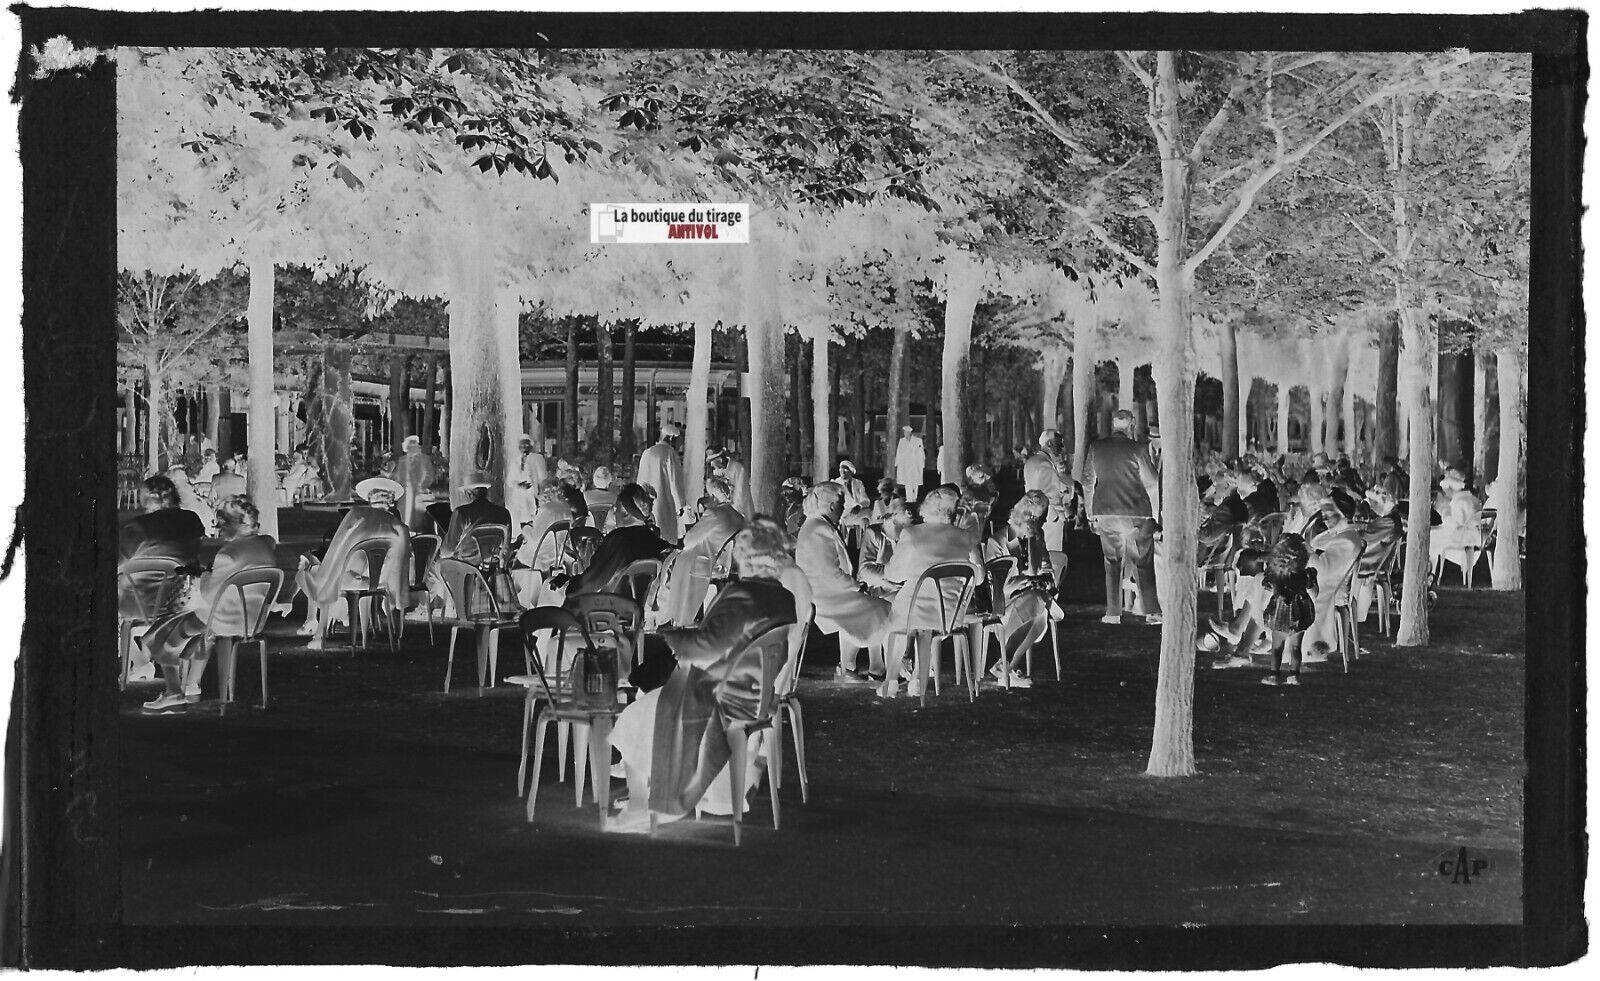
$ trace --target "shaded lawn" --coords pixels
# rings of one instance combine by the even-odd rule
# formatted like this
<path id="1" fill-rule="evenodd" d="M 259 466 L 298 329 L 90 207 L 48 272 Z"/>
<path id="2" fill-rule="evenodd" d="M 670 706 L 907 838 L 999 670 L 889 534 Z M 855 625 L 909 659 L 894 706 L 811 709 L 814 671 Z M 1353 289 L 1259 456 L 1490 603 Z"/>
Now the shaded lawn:
<path id="1" fill-rule="evenodd" d="M 974 705 L 950 682 L 928 708 L 878 702 L 867 687 L 832 683 L 833 645 L 814 636 L 802 685 L 812 800 L 802 806 L 792 751 L 785 766 L 782 830 L 773 832 L 765 791 L 749 813 L 744 847 L 734 851 L 725 818 L 669 825 L 654 840 L 602 836 L 548 764 L 534 825 L 513 793 L 521 690 L 475 692 L 467 644 L 458 655 L 455 691 L 441 695 L 444 639 L 430 649 L 423 626 L 410 624 L 402 651 L 336 659 L 297 651 L 288 624 L 273 663 L 273 708 L 257 712 L 254 667 L 239 678 L 240 708 L 220 720 L 209 702 L 182 718 L 140 718 L 136 706 L 149 689 L 123 695 L 124 886 L 129 922 L 319 923 L 500 922 L 596 925 L 627 923 L 983 923 L 1514 922 L 1519 914 L 1523 645 L 1521 595 L 1444 589 L 1434 620 L 1434 646 L 1402 651 L 1364 634 L 1370 653 L 1342 675 L 1337 661 L 1308 672 L 1300 690 L 1261 687 L 1257 670 L 1196 672 L 1196 778 L 1162 781 L 1142 776 L 1152 722 L 1154 627 L 1099 625 L 1093 541 L 1076 540 L 1063 637 L 1064 679 L 1054 682 L 1048 644 L 1035 651 L 1036 687 L 1007 693 L 988 686 Z M 1438 854 L 1462 844 L 1491 856 L 1494 871 L 1469 888 L 1451 886 L 1434 871 Z M 502 674 L 522 670 L 515 649 L 502 651 Z"/>

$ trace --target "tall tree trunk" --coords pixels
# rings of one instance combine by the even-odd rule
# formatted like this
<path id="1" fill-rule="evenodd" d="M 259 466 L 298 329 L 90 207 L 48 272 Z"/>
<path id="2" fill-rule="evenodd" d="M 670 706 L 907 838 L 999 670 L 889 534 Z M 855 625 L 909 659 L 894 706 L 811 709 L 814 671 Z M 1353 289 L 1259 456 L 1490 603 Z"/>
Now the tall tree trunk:
<path id="1" fill-rule="evenodd" d="M 410 435 L 410 359 L 398 353 L 392 356 L 390 383 L 390 408 L 392 448 L 397 460 L 402 453 L 404 440 Z"/>
<path id="2" fill-rule="evenodd" d="M 868 444 L 868 434 L 870 430 L 870 417 L 868 413 L 868 376 L 863 366 L 858 368 L 852 378 L 855 395 L 853 401 L 854 413 L 851 421 L 852 431 L 852 451 L 856 458 L 854 462 L 860 467 L 870 466 L 871 450 Z M 851 338 L 852 365 L 864 366 L 864 345 L 859 338 Z"/>
<path id="3" fill-rule="evenodd" d="M 1309 410 L 1309 431 L 1307 439 L 1306 452 L 1310 454 L 1325 452 L 1324 429 L 1326 422 L 1326 394 L 1319 383 L 1308 386 Z"/>
<path id="4" fill-rule="evenodd" d="M 615 446 L 614 403 L 615 398 L 614 365 L 611 325 L 598 317 L 594 319 L 597 345 L 597 413 L 598 455 L 608 461 L 614 456 Z"/>
<path id="5" fill-rule="evenodd" d="M 634 457 L 637 445 L 635 430 L 636 422 L 635 409 L 636 401 L 635 333 L 638 323 L 635 319 L 623 322 L 622 394 L 620 404 L 620 437 L 618 455 L 623 461 L 631 461 Z"/>
<path id="6" fill-rule="evenodd" d="M 968 411 L 964 381 L 971 345 L 971 330 L 976 307 L 983 290 L 982 269 L 965 255 L 951 258 L 953 264 L 947 273 L 940 403 L 943 434 L 943 450 L 939 466 L 942 481 L 960 484 L 968 458 L 964 424 Z"/>
<path id="7" fill-rule="evenodd" d="M 1412 153 L 1414 98 L 1401 95 L 1394 110 L 1394 135 L 1391 151 L 1393 194 L 1395 297 L 1406 361 L 1409 458 L 1408 523 L 1400 619 L 1396 639 L 1396 646 L 1419 646 L 1428 644 L 1430 635 L 1426 595 L 1431 564 L 1429 547 L 1432 478 L 1434 466 L 1434 410 L 1431 391 L 1437 372 L 1437 357 L 1433 325 L 1418 314 L 1410 300 L 1412 285 L 1408 268 L 1413 238 L 1409 210 L 1409 163 Z"/>
<path id="8" fill-rule="evenodd" d="M 1070 354 L 1066 348 L 1058 346 L 1044 349 L 1040 356 L 1040 429 L 1060 429 L 1060 405 L 1063 387 L 1069 371 Z"/>
<path id="9" fill-rule="evenodd" d="M 1489 418 L 1488 368 L 1484 351 L 1475 348 L 1471 354 L 1473 365 L 1473 390 L 1472 475 L 1477 486 L 1484 487 L 1489 478 L 1487 465 L 1490 427 Z"/>
<path id="10" fill-rule="evenodd" d="M 1157 581 L 1163 616 L 1152 744 L 1146 773 L 1153 776 L 1186 776 L 1196 773 L 1193 744 L 1193 695 L 1197 597 L 1196 568 L 1192 560 L 1197 548 L 1196 510 L 1192 505 L 1195 484 L 1193 414 L 1196 372 L 1190 305 L 1192 279 L 1183 266 L 1183 253 L 1188 232 L 1191 187 L 1187 156 L 1176 151 L 1162 154 L 1163 192 L 1158 223 L 1157 276 L 1159 332 L 1155 378 L 1163 444 L 1160 517 L 1167 557 Z M 1158 51 L 1152 125 L 1164 133 L 1168 147 L 1180 147 L 1178 82 L 1173 51 Z"/>
<path id="11" fill-rule="evenodd" d="M 499 398 L 498 405 L 491 409 L 488 424 L 493 433 L 491 458 L 486 467 L 492 481 L 502 489 L 502 502 L 513 500 L 519 475 L 512 463 L 524 431 L 520 355 L 520 330 L 521 298 L 513 288 L 500 286 L 493 296 L 492 340 L 492 364 L 497 374 Z"/>
<path id="12" fill-rule="evenodd" d="M 1224 458 L 1231 459 L 1240 455 L 1244 442 L 1240 434 L 1244 417 L 1243 402 L 1248 393 L 1248 388 L 1241 395 L 1237 345 L 1237 326 L 1232 317 L 1224 317 L 1218 327 L 1221 357 L 1221 379 L 1223 386 L 1223 407 L 1221 441 L 1221 452 Z"/>
<path id="13" fill-rule="evenodd" d="M 1491 573 L 1492 588 L 1503 590 L 1519 589 L 1523 586 L 1519 553 L 1522 515 L 1518 506 L 1519 490 L 1524 463 L 1525 437 L 1521 353 L 1514 344 L 1498 349 L 1496 356 L 1496 375 L 1498 386 L 1499 426 L 1498 468 L 1492 505 L 1497 511 L 1496 528 Z"/>
<path id="14" fill-rule="evenodd" d="M 247 450 L 248 466 L 247 483 L 252 501 L 259 511 L 260 532 L 275 538 L 279 536 L 273 377 L 273 322 L 275 271 L 273 262 L 260 256 L 252 258 L 248 268 L 249 288 L 247 311 L 247 332 L 249 379 L 249 405 L 247 421 Z"/>
<path id="15" fill-rule="evenodd" d="M 1342 396 L 1343 439 L 1342 444 L 1345 452 L 1347 452 L 1353 465 L 1359 458 L 1356 439 L 1358 430 L 1357 423 L 1354 391 L 1347 383 Z"/>
<path id="16" fill-rule="evenodd" d="M 1347 335 L 1341 332 L 1330 336 L 1326 359 L 1327 369 L 1327 386 L 1324 416 L 1325 424 L 1324 434 L 1320 448 L 1332 459 L 1336 458 L 1339 451 L 1339 425 L 1342 414 L 1349 364 L 1349 345 Z"/>
<path id="17" fill-rule="evenodd" d="M 693 325 L 693 346 L 690 377 L 686 395 L 686 425 L 684 459 L 686 486 L 690 501 L 696 501 L 704 494 L 705 462 L 707 449 L 710 373 L 712 349 L 712 324 L 703 317 Z"/>
<path id="18" fill-rule="evenodd" d="M 128 455 L 136 453 L 137 441 L 137 421 L 136 382 L 129 378 L 123 389 L 123 406 L 121 454 Z"/>
<path id="19" fill-rule="evenodd" d="M 884 469 L 889 475 L 893 476 L 895 455 L 900 435 L 900 429 L 905 423 L 904 405 L 906 398 L 904 379 L 906 358 L 909 339 L 909 325 L 902 326 L 896 325 L 888 371 L 888 386 L 884 448 Z"/>
<path id="20" fill-rule="evenodd" d="M 1374 398 L 1375 426 L 1374 463 L 1381 465 L 1386 457 L 1398 457 L 1398 417 L 1396 409 L 1399 403 L 1398 383 L 1399 321 L 1397 317 L 1385 317 L 1378 325 L 1378 359 L 1377 386 Z"/>
<path id="21" fill-rule="evenodd" d="M 154 355 L 146 358 L 145 366 L 146 414 L 146 470 L 152 474 L 161 472 L 164 468 L 165 430 L 170 427 L 163 422 L 170 416 L 167 404 L 168 400 L 166 380 Z"/>
<path id="22" fill-rule="evenodd" d="M 428 354 L 425 359 L 425 384 L 422 429 L 420 435 L 421 448 L 423 452 L 431 454 L 435 444 L 435 437 L 437 428 L 436 403 L 437 398 L 438 360 L 434 354 Z"/>
<path id="23" fill-rule="evenodd" d="M 1081 481 L 1088 440 L 1088 425 L 1092 402 L 1095 392 L 1094 358 L 1090 348 L 1089 331 L 1086 326 L 1074 324 L 1074 345 L 1072 357 L 1073 429 L 1073 448 L 1072 471 L 1074 480 Z"/>
<path id="24" fill-rule="evenodd" d="M 451 388 L 449 468 L 453 484 L 458 484 L 474 471 L 484 471 L 491 487 L 506 491 L 506 440 L 516 441 L 520 434 L 520 372 L 517 330 L 519 306 L 513 295 L 497 286 L 491 218 L 481 216 L 474 236 L 449 258 L 451 274 L 448 299 Z"/>
<path id="25" fill-rule="evenodd" d="M 218 448 L 220 415 L 220 390 L 218 386 L 211 385 L 205 387 L 204 396 L 204 435 L 213 448 Z"/>
<path id="26" fill-rule="evenodd" d="M 834 432 L 832 400 L 830 346 L 831 328 L 824 327 L 812 340 L 811 372 L 812 436 L 812 481 L 820 482 L 829 478 L 833 455 L 832 443 Z"/>
<path id="27" fill-rule="evenodd" d="M 579 382 L 577 328 L 575 317 L 566 320 L 565 353 L 565 381 L 564 406 L 560 444 L 560 456 L 569 459 L 577 455 L 581 436 L 579 424 Z M 645 439 L 649 443 L 650 433 Z"/>
<path id="28" fill-rule="evenodd" d="M 784 461 L 786 441 L 783 344 L 784 336 L 778 286 L 779 260 L 772 243 L 753 243 L 744 249 L 745 275 L 744 301 L 748 351 L 751 445 L 749 466 L 752 501 L 756 511 L 769 515 L 776 514 L 778 486 L 784 478 Z"/>
<path id="29" fill-rule="evenodd" d="M 331 345 L 324 349 L 322 383 L 319 391 L 322 414 L 322 473 L 334 500 L 348 500 L 352 492 L 351 440 L 353 433 L 353 398 L 351 388 L 351 350 L 344 345 Z"/>
<path id="30" fill-rule="evenodd" d="M 1277 400 L 1276 439 L 1276 451 L 1279 456 L 1289 453 L 1289 434 L 1292 404 L 1292 385 L 1285 379 L 1276 385 Z"/>

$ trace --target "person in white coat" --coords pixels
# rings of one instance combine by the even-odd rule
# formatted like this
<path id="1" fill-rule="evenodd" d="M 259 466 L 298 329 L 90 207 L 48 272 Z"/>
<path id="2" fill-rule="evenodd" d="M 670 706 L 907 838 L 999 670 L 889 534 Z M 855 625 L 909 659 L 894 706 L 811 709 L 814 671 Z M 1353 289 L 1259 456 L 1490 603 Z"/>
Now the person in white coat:
<path id="1" fill-rule="evenodd" d="M 910 425 L 902 426 L 902 434 L 895 453 L 895 474 L 897 482 L 905 489 L 906 500 L 910 503 L 917 502 L 926 464 L 926 451 L 921 436 L 915 433 Z"/>
<path id="2" fill-rule="evenodd" d="M 515 462 L 516 469 L 515 492 L 508 503 L 515 523 L 519 526 L 532 520 L 539 507 L 538 489 L 548 475 L 548 467 L 544 456 L 536 451 L 533 439 L 527 435 L 520 439 L 520 452 Z"/>
<path id="3" fill-rule="evenodd" d="M 661 539 L 677 543 L 682 537 L 677 513 L 686 505 L 685 479 L 679 454 L 672 441 L 682 436 L 682 428 L 677 423 L 668 422 L 661 425 L 660 440 L 642 453 L 637 470 L 636 482 L 653 487 L 657 495 L 654 504 L 654 517 Z"/>
<path id="4" fill-rule="evenodd" d="M 1040 491 L 1048 503 L 1048 511 L 1043 523 L 1043 535 L 1048 549 L 1057 552 L 1064 551 L 1068 507 L 1073 491 L 1069 462 L 1063 451 L 1065 442 L 1057 429 L 1047 429 L 1039 437 L 1039 451 L 1024 462 L 1023 477 L 1025 491 Z"/>
<path id="5" fill-rule="evenodd" d="M 752 518 L 754 511 L 749 484 L 748 470 L 743 462 L 739 460 L 726 448 L 718 448 L 707 453 L 707 472 L 727 481 L 733 492 L 731 504 L 747 521 Z"/>
<path id="6" fill-rule="evenodd" d="M 863 681 L 867 679 L 856 671 L 859 649 L 881 645 L 888 629 L 890 605 L 887 600 L 869 594 L 853 576 L 851 562 L 837 528 L 845 507 L 845 495 L 837 482 L 828 481 L 812 486 L 804 501 L 805 519 L 796 538 L 795 563 L 811 583 L 817 628 L 826 633 L 837 633 L 839 637 L 840 662 L 835 679 L 843 681 Z"/>

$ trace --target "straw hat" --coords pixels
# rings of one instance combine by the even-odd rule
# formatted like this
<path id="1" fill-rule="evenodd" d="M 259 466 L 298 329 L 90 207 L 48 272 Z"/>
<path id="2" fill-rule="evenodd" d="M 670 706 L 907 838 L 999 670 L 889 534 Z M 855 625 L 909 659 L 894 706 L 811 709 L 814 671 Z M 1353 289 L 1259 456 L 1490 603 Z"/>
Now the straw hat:
<path id="1" fill-rule="evenodd" d="M 404 487 L 396 481 L 388 477 L 376 476 L 364 479 L 357 484 L 354 489 L 356 496 L 364 500 L 370 500 L 374 493 L 385 492 L 397 499 L 404 495 Z"/>
<path id="2" fill-rule="evenodd" d="M 471 472 L 468 477 L 460 486 L 460 490 L 471 490 L 479 488 L 488 488 L 492 486 L 492 482 L 487 475 L 481 472 Z"/>

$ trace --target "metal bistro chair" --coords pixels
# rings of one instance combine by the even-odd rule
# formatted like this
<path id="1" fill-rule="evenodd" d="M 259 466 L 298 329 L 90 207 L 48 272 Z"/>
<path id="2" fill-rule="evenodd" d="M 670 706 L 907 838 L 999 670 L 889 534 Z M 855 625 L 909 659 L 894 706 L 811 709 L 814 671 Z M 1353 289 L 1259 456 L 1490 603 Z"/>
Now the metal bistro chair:
<path id="1" fill-rule="evenodd" d="M 602 533 L 610 510 L 610 505 L 589 505 L 590 522 L 593 528 L 597 531 Z"/>
<path id="2" fill-rule="evenodd" d="M 1361 558 L 1367 547 L 1363 541 L 1351 566 L 1341 580 L 1335 592 L 1334 605 L 1332 609 L 1338 629 L 1338 646 L 1343 662 L 1344 673 L 1348 673 L 1351 656 L 1359 657 L 1358 634 L 1352 608 L 1354 580 L 1361 567 Z"/>
<path id="3" fill-rule="evenodd" d="M 136 628 L 149 626 L 165 609 L 180 581 L 177 571 L 180 565 L 179 560 L 171 557 L 132 558 L 124 564 L 118 574 L 119 604 L 122 596 L 130 596 L 137 613 L 131 616 L 119 616 L 119 653 L 121 665 L 119 687 L 125 690 L 131 669 L 133 634 Z"/>
<path id="4" fill-rule="evenodd" d="M 390 598 L 380 582 L 382 571 L 392 544 L 388 539 L 369 539 L 358 543 L 351 550 L 349 559 L 359 555 L 367 558 L 367 586 L 347 588 L 342 591 L 346 604 L 351 654 L 356 653 L 358 630 L 362 649 L 366 648 L 372 616 L 380 617 L 390 643 L 391 653 L 398 651 L 398 629 L 394 624 L 389 604 Z M 363 614 L 363 605 L 373 616 Z"/>
<path id="5" fill-rule="evenodd" d="M 520 795 L 526 772 L 528 732 L 534 732 L 533 764 L 527 792 L 526 819 L 533 822 L 548 726 L 561 723 L 584 726 L 588 731 L 588 760 L 591 779 L 602 826 L 610 805 L 610 733 L 618 708 L 615 702 L 603 706 L 581 704 L 569 688 L 570 669 L 562 669 L 568 633 L 575 632 L 589 647 L 593 647 L 580 619 L 567 609 L 547 606 L 523 612 L 519 625 L 524 644 L 527 673 L 509 680 L 527 689 L 524 703 L 523 764 L 518 773 L 518 791 Z M 547 672 L 544 660 L 536 651 L 536 633 L 553 630 L 556 640 L 555 671 Z M 580 807 L 584 782 L 581 772 L 575 774 Z"/>
<path id="6" fill-rule="evenodd" d="M 264 631 L 271 612 L 272 602 L 281 590 L 285 573 L 279 568 L 244 569 L 230 576 L 221 588 L 206 625 L 206 635 L 214 638 L 214 651 L 218 667 L 219 699 L 219 714 L 225 714 L 228 705 L 234 701 L 236 674 L 237 647 L 252 643 L 258 645 L 261 694 L 260 709 L 266 709 L 268 704 L 268 646 Z M 216 634 L 213 624 L 230 590 L 236 591 L 239 606 L 245 625 L 244 634 Z M 253 600 L 245 590 L 260 587 L 259 595 Z"/>
<path id="7" fill-rule="evenodd" d="M 977 675 L 976 681 L 981 682 L 990 639 L 994 639 L 1001 644 L 1000 656 L 1004 660 L 1005 652 L 1001 629 L 1004 617 L 1006 598 L 1004 587 L 1016 563 L 1016 558 L 1008 553 L 989 560 L 983 565 L 986 572 L 985 583 L 990 592 L 990 614 L 967 613 L 966 620 L 974 653 L 970 665 Z M 956 680 L 960 682 L 962 675 L 962 664 L 958 658 Z M 1032 669 L 1031 646 L 1027 656 L 1027 668 L 1030 674 Z M 1010 675 L 1008 670 L 1005 676 L 1008 688 Z"/>
<path id="8" fill-rule="evenodd" d="M 734 841 L 737 847 L 741 842 L 749 738 L 764 730 L 771 730 L 766 743 L 767 777 L 775 831 L 780 825 L 779 789 L 781 778 L 784 715 L 779 701 L 778 688 L 789 659 L 791 637 L 795 625 L 786 624 L 771 628 L 750 642 L 740 654 L 728 660 L 727 672 L 719 683 L 719 690 L 727 684 L 735 669 L 758 657 L 760 674 L 758 702 L 751 718 L 730 720 L 725 731 L 729 751 L 728 772 Z M 653 831 L 656 818 L 652 815 L 651 822 Z"/>
<path id="9" fill-rule="evenodd" d="M 973 674 L 970 645 L 966 633 L 961 630 L 964 625 L 966 610 L 983 575 L 983 568 L 969 561 L 936 564 L 924 572 L 913 583 L 905 623 L 891 629 L 885 639 L 885 670 L 893 671 L 894 660 L 889 656 L 894 636 L 905 636 L 908 644 L 916 640 L 917 680 L 920 684 L 920 703 L 925 706 L 930 672 L 937 692 L 942 694 L 938 661 L 943 641 L 954 638 L 957 658 L 967 658 L 969 701 L 976 698 L 976 680 Z M 940 606 L 940 622 L 937 628 L 911 627 L 909 621 L 916 608 L 916 601 L 930 583 L 934 588 Z M 947 579 L 958 582 L 959 591 L 953 602 L 947 599 L 943 588 Z"/>
<path id="10" fill-rule="evenodd" d="M 809 636 L 815 617 L 815 607 L 812 606 L 807 617 L 791 629 L 787 662 L 777 684 L 778 698 L 787 722 L 795 751 L 797 770 L 801 785 L 802 803 L 808 803 L 808 776 L 805 756 L 803 707 L 797 693 L 800 670 Z M 775 798 L 781 779 L 780 772 L 773 779 L 773 794 Z"/>
<path id="11" fill-rule="evenodd" d="M 480 697 L 485 686 L 486 670 L 490 687 L 494 682 L 497 666 L 499 635 L 501 631 L 516 628 L 519 610 L 501 611 L 499 603 L 482 570 L 468 561 L 442 557 L 437 565 L 454 609 L 454 616 L 440 622 L 451 626 L 444 691 L 449 692 L 458 631 L 465 628 L 473 631 L 476 642 Z"/>
<path id="12" fill-rule="evenodd" d="M 432 534 L 413 534 L 410 539 L 411 575 L 409 585 L 409 605 L 422 604 L 428 624 L 430 646 L 434 641 L 433 605 L 428 586 L 428 578 L 439 551 L 440 537 Z M 404 630 L 404 616 L 401 620 L 401 635 Z"/>
<path id="13" fill-rule="evenodd" d="M 637 560 L 625 567 L 614 582 L 615 592 L 634 600 L 646 614 L 650 613 L 655 605 L 656 597 L 662 578 L 661 574 L 665 564 L 674 553 L 669 553 L 662 559 L 645 559 Z"/>
<path id="14" fill-rule="evenodd" d="M 1226 617 L 1225 607 L 1229 606 L 1229 579 L 1234 558 L 1238 550 L 1239 533 L 1235 528 L 1213 545 L 1199 544 L 1197 559 L 1198 572 L 1202 583 L 1209 577 L 1212 583 L 1217 603 L 1217 616 L 1219 620 Z"/>
<path id="15" fill-rule="evenodd" d="M 719 548 L 709 563 L 707 575 L 708 586 L 700 607 L 700 611 L 702 615 L 724 586 L 735 578 L 733 554 L 733 544 L 738 532 L 734 532 Z"/>
<path id="16" fill-rule="evenodd" d="M 541 535 L 534 548 L 533 557 L 535 564 L 535 571 L 547 580 L 555 573 L 564 567 L 568 543 L 573 529 L 569 520 L 559 520 L 552 523 Z M 539 557 L 545 553 L 546 542 L 553 542 L 552 557 L 546 566 L 538 567 Z"/>
<path id="17" fill-rule="evenodd" d="M 1356 583 L 1358 588 L 1371 591 L 1372 600 L 1371 607 L 1378 617 L 1380 634 L 1387 637 L 1390 633 L 1391 607 L 1394 592 L 1392 574 L 1401 552 L 1402 538 L 1397 538 L 1371 551 L 1365 551 L 1357 566 Z"/>
<path id="18" fill-rule="evenodd" d="M 574 596 L 567 600 L 564 607 L 576 616 L 582 625 L 584 642 L 590 649 L 601 650 L 595 639 L 610 633 L 614 645 L 616 672 L 619 683 L 619 702 L 632 689 L 626 680 L 642 649 L 644 632 L 642 610 L 637 602 L 625 596 L 611 593 L 593 593 Z M 578 740 L 574 745 L 573 757 L 577 782 L 575 803 L 581 803 L 586 743 Z M 557 729 L 559 763 L 564 780 L 567 738 L 570 726 L 562 725 Z"/>

